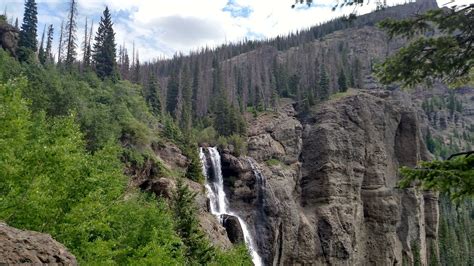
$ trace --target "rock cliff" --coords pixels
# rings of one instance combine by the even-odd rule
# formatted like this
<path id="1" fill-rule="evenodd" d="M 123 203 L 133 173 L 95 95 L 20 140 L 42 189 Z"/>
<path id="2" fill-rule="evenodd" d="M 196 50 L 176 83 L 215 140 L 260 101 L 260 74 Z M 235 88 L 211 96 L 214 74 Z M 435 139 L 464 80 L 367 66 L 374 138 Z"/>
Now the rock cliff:
<path id="1" fill-rule="evenodd" d="M 242 214 L 250 225 L 254 223 L 253 232 L 266 265 L 401 265 L 403 261 L 411 263 L 417 260 L 426 265 L 432 250 L 437 251 L 438 204 L 436 194 L 411 189 L 403 190 L 395 188 L 399 177 L 397 169 L 401 166 L 415 166 L 417 161 L 430 159 L 430 155 L 425 146 L 421 132 L 424 124 L 417 108 L 406 95 L 400 92 L 374 91 L 352 91 L 340 99 L 334 99 L 319 106 L 306 119 L 297 119 L 291 102 L 284 102 L 277 112 L 267 113 L 254 120 L 250 127 L 248 157 L 237 158 L 225 153 L 222 158 L 223 170 L 231 207 Z M 267 181 L 263 187 L 258 187 L 255 170 L 262 173 Z M 258 162 L 252 169 L 252 160 Z"/>
<path id="2" fill-rule="evenodd" d="M 19 30 L 13 26 L 2 20 L 0 20 L 0 47 L 9 52 L 12 56 L 16 56 L 16 51 L 18 43 L 19 37 Z"/>

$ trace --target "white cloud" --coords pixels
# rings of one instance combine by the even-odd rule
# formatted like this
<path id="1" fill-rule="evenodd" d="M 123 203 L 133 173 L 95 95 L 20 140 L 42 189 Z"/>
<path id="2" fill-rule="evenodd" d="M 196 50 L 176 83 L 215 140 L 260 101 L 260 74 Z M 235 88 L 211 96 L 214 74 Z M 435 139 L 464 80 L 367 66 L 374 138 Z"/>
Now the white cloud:
<path id="1" fill-rule="evenodd" d="M 243 16 L 223 10 L 230 0 L 179 0 L 174 1 L 166 0 L 79 0 L 78 37 L 82 39 L 84 17 L 94 18 L 96 28 L 98 19 L 107 4 L 113 14 L 117 44 L 125 43 L 130 51 L 133 41 L 140 54 L 141 60 L 149 60 L 156 57 L 171 56 L 177 52 L 185 53 L 206 46 L 212 47 L 226 42 L 242 40 L 246 37 L 251 38 L 258 36 L 266 38 L 273 37 L 312 26 L 353 11 L 352 7 L 331 11 L 331 6 L 336 2 L 332 0 L 315 0 L 312 8 L 298 8 L 292 9 L 293 0 L 231 0 L 231 7 L 244 7 L 246 12 Z M 58 29 L 61 20 L 67 12 L 67 1 L 53 0 L 37 0 L 40 10 L 40 23 L 54 23 Z M 7 6 L 8 12 L 12 16 L 21 18 L 24 0 L 6 0 L 5 4 L 0 2 L 0 8 Z M 358 8 L 358 13 L 367 13 L 375 8 L 375 1 L 370 1 L 369 4 Z M 404 0 L 388 0 L 389 5 L 406 1 Z M 456 3 L 463 2 L 470 0 L 457 0 Z M 444 3 L 449 0 L 440 0 Z"/>

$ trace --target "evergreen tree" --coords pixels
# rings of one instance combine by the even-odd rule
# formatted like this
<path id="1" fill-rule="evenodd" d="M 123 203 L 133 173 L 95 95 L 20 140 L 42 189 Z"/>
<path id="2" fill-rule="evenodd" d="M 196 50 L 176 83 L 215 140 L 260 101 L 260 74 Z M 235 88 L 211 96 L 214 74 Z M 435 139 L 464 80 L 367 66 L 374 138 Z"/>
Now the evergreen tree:
<path id="1" fill-rule="evenodd" d="M 44 48 L 44 42 L 45 36 L 46 26 L 45 24 L 43 31 L 42 36 L 38 53 L 38 58 L 41 64 L 44 65 L 46 63 L 46 59 L 47 57 L 46 52 Z"/>
<path id="2" fill-rule="evenodd" d="M 91 45 L 93 26 L 93 22 L 92 20 L 91 24 L 87 38 L 87 42 L 85 45 L 84 55 L 83 62 L 85 68 L 89 68 L 91 66 L 91 62 L 92 50 Z M 87 26 L 85 29 L 87 35 Z"/>
<path id="3" fill-rule="evenodd" d="M 177 118 L 176 114 L 177 114 L 178 103 L 179 97 L 179 69 L 177 68 L 172 71 L 170 79 L 168 83 L 166 99 L 166 111 L 171 114 L 174 118 Z"/>
<path id="4" fill-rule="evenodd" d="M 113 25 L 108 7 L 106 7 L 101 18 L 99 25 L 98 31 L 96 35 L 95 40 L 93 55 L 93 59 L 95 64 L 95 69 L 98 76 L 102 79 L 110 78 L 115 79 L 117 78 L 116 74 L 116 53 L 115 34 L 113 29 Z"/>
<path id="5" fill-rule="evenodd" d="M 63 57 L 64 38 L 64 23 L 62 20 L 60 28 L 60 33 L 58 47 L 58 64 L 61 64 Z"/>
<path id="6" fill-rule="evenodd" d="M 359 58 L 355 58 L 353 62 L 352 69 L 353 87 L 360 89 L 362 88 L 362 69 L 361 62 Z"/>
<path id="7" fill-rule="evenodd" d="M 406 37 L 410 40 L 409 44 L 400 49 L 380 66 L 377 74 L 383 84 L 389 84 L 395 82 L 400 82 L 407 87 L 413 86 L 424 81 L 430 83 L 435 78 L 456 85 L 461 85 L 472 81 L 472 69 L 474 65 L 473 34 L 474 14 L 473 16 L 474 3 L 463 5 L 455 5 L 451 8 L 430 10 L 423 14 L 403 20 L 388 19 L 381 22 L 380 26 L 387 31 L 390 38 L 397 36 Z M 425 32 L 437 32 L 432 36 L 425 36 Z"/>
<path id="8" fill-rule="evenodd" d="M 200 82 L 199 72 L 200 72 L 199 62 L 197 61 L 194 68 L 193 78 L 192 93 L 192 107 L 193 117 L 197 117 L 198 111 L 198 97 Z"/>
<path id="9" fill-rule="evenodd" d="M 294 97 L 299 89 L 300 78 L 299 75 L 295 74 L 294 74 L 289 78 L 287 94 L 284 93 L 283 96 L 286 97 Z"/>
<path id="10" fill-rule="evenodd" d="M 136 56 L 134 51 L 133 58 L 136 58 L 133 61 L 134 65 L 133 70 L 133 78 L 132 80 L 133 82 L 138 84 L 140 81 L 140 65 L 139 54 L 137 50 L 136 54 Z"/>
<path id="11" fill-rule="evenodd" d="M 288 71 L 286 67 L 287 66 L 281 65 L 276 68 L 278 69 L 276 77 L 276 85 L 278 93 L 284 97 L 289 97 L 289 82 Z"/>
<path id="12" fill-rule="evenodd" d="M 347 80 L 343 69 L 341 69 L 341 71 L 339 73 L 338 79 L 339 91 L 342 92 L 346 92 L 348 88 L 347 84 Z"/>
<path id="13" fill-rule="evenodd" d="M 211 261 L 215 255 L 215 251 L 206 240 L 204 234 L 199 230 L 196 215 L 197 210 L 194 202 L 195 202 L 196 193 L 190 191 L 187 185 L 183 184 L 182 180 L 178 178 L 177 188 L 174 196 L 173 197 L 173 206 L 174 216 L 178 233 L 183 240 L 186 247 L 186 255 L 190 259 L 189 264 L 196 263 L 201 265 L 205 265 Z"/>
<path id="14" fill-rule="evenodd" d="M 48 30 L 46 44 L 46 48 L 45 52 L 46 56 L 46 63 L 50 63 L 53 62 L 52 48 L 52 44 L 54 31 L 53 24 L 49 25 Z"/>
<path id="15" fill-rule="evenodd" d="M 88 25 L 88 21 L 87 16 L 85 20 L 84 34 L 84 38 L 82 47 L 83 53 L 83 62 L 82 60 L 83 65 L 83 69 L 87 67 L 88 66 L 90 62 L 88 62 L 90 59 L 90 54 L 88 54 L 88 29 L 89 31 Z"/>
<path id="16" fill-rule="evenodd" d="M 319 87 L 320 93 L 320 99 L 323 100 L 327 100 L 329 97 L 329 83 L 327 74 L 325 69 L 324 66 L 321 66 L 320 75 Z"/>
<path id="17" fill-rule="evenodd" d="M 77 1 L 75 0 L 71 0 L 69 4 L 69 10 L 68 19 L 66 25 L 66 56 L 65 63 L 68 68 L 70 68 L 74 62 L 75 62 L 77 53 L 76 50 L 77 45 L 76 44 L 76 33 L 77 27 L 76 23 L 77 11 Z"/>
<path id="18" fill-rule="evenodd" d="M 181 127 L 181 128 L 185 133 L 189 132 L 192 126 L 192 102 L 193 90 L 191 82 L 190 71 L 188 67 L 186 67 L 183 72 L 182 77 L 182 83 L 181 81 L 182 87 L 183 101 L 181 119 L 180 123 Z"/>
<path id="19" fill-rule="evenodd" d="M 20 36 L 18 46 L 18 55 L 20 60 L 23 61 L 27 60 L 37 49 L 37 25 L 38 21 L 37 16 L 37 5 L 35 0 L 26 0 L 24 13 L 23 20 L 21 27 Z"/>
<path id="20" fill-rule="evenodd" d="M 221 96 L 217 98 L 214 125 L 214 127 L 219 134 L 219 135 L 228 137 L 235 134 L 240 135 L 244 135 L 246 132 L 246 126 L 244 117 L 240 113 L 237 109 L 228 102 L 225 96 Z M 256 110 L 256 108 L 253 109 Z"/>
<path id="21" fill-rule="evenodd" d="M 147 90 L 145 94 L 145 98 L 152 113 L 157 116 L 161 115 L 161 101 L 159 92 L 158 83 L 156 77 L 154 73 L 150 73 L 147 84 Z"/>

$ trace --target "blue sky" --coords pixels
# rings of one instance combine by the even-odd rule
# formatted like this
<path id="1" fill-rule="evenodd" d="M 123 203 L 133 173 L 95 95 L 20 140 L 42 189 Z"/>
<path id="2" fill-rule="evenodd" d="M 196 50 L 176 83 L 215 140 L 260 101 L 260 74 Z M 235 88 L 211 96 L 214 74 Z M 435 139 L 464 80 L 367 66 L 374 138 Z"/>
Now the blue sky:
<path id="1" fill-rule="evenodd" d="M 131 51 L 133 42 L 139 52 L 141 61 L 172 56 L 176 52 L 186 53 L 206 46 L 211 47 L 228 42 L 238 41 L 244 39 L 257 39 L 273 37 L 311 26 L 328 20 L 335 17 L 352 12 L 353 8 L 331 11 L 334 0 L 314 0 L 314 4 L 309 8 L 302 4 L 293 10 L 291 6 L 295 0 L 181 0 L 177 1 L 159 0 L 78 0 L 78 30 L 77 35 L 81 43 L 84 35 L 84 26 L 86 18 L 94 21 L 95 32 L 101 14 L 106 5 L 110 8 L 114 20 L 117 44 L 123 44 Z M 57 41 L 60 23 L 67 15 L 68 1 L 52 0 L 37 0 L 39 17 L 39 39 L 45 24 L 54 24 Z M 9 19 L 18 17 L 21 24 L 24 0 L 0 0 L 0 9 L 2 13 L 6 8 Z M 369 4 L 357 9 L 359 13 L 365 13 L 375 9 L 375 0 Z M 389 4 L 404 2 L 404 0 L 388 0 Z"/>

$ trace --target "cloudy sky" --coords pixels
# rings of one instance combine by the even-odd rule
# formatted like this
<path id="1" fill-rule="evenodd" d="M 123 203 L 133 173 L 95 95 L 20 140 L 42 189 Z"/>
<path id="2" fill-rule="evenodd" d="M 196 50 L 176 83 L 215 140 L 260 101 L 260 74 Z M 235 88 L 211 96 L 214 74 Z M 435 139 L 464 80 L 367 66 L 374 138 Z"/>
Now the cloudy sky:
<path id="1" fill-rule="evenodd" d="M 248 39 L 261 39 L 281 35 L 317 24 L 353 11 L 351 7 L 330 11 L 336 0 L 315 0 L 311 7 L 300 5 L 293 9 L 294 0 L 142 0 L 78 0 L 78 37 L 82 40 L 84 33 L 85 18 L 95 21 L 95 27 L 106 4 L 111 9 L 116 31 L 116 40 L 118 44 L 124 44 L 130 51 L 134 42 L 142 61 L 157 58 L 169 57 L 178 52 L 186 53 L 206 46 L 211 47 L 225 43 Z M 67 15 L 68 0 L 37 0 L 39 17 L 39 35 L 45 24 L 54 24 L 57 41 L 60 23 Z M 5 10 L 9 18 L 18 18 L 21 24 L 24 0 L 0 0 L 1 13 Z M 370 0 L 369 3 L 357 9 L 358 14 L 369 12 L 375 8 L 375 0 Z M 387 0 L 389 5 L 406 2 L 404 0 Z M 449 0 L 440 0 L 438 4 L 444 4 Z M 470 0 L 458 0 L 455 2 L 466 1 Z"/>

